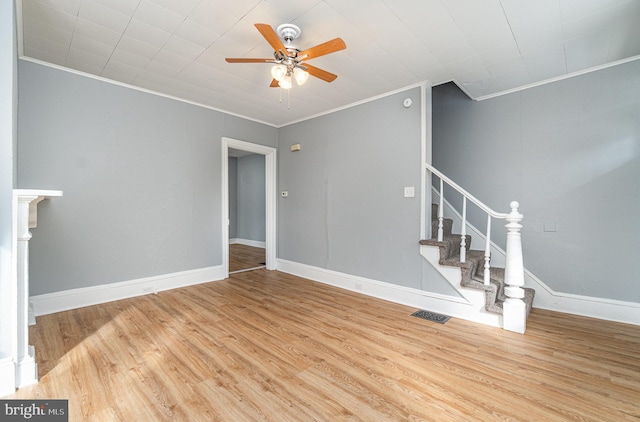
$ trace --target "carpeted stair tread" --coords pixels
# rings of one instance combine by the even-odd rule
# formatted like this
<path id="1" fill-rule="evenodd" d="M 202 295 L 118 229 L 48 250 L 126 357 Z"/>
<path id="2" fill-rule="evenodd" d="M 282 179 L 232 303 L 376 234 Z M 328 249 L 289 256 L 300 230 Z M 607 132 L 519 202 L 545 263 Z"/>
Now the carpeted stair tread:
<path id="1" fill-rule="evenodd" d="M 459 255 L 460 247 L 462 239 L 461 235 L 453 234 L 448 235 L 444 235 L 442 241 L 440 242 L 433 238 L 429 239 L 421 240 L 419 244 L 425 245 L 436 246 L 440 247 L 441 257 L 449 258 L 457 254 Z M 471 236 L 467 234 L 466 239 L 466 249 L 469 250 L 471 243 Z"/>
<path id="2" fill-rule="evenodd" d="M 526 307 L 527 317 L 530 313 L 532 308 L 533 301 L 535 294 L 535 290 L 527 287 L 523 287 L 524 293 L 525 294 L 523 299 L 525 303 Z M 502 314 L 503 310 L 504 299 L 498 299 L 490 305 L 486 305 L 485 309 L 490 312 L 493 312 Z"/>
<path id="3" fill-rule="evenodd" d="M 495 279 L 504 280 L 504 268 L 498 267 L 490 267 L 490 278 Z M 474 278 L 478 278 L 480 280 L 484 280 L 484 262 L 483 262 L 482 266 L 478 267 L 476 274 L 475 273 Z M 482 258 L 484 260 L 484 252 Z"/>
<path id="4" fill-rule="evenodd" d="M 504 292 L 504 268 L 498 267 L 490 267 L 490 283 L 496 284 L 496 293 L 495 298 L 493 298 L 489 301 L 502 300 L 506 299 Z M 481 265 L 478 265 L 476 272 L 472 277 L 474 281 L 483 285 L 484 285 L 484 256 L 483 256 Z"/>

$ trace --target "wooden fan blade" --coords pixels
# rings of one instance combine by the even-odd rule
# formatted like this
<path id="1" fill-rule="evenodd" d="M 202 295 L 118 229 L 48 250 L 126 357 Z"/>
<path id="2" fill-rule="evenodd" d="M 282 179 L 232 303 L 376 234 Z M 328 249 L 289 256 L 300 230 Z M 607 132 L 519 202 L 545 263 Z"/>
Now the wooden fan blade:
<path id="1" fill-rule="evenodd" d="M 282 41 L 277 34 L 273 28 L 269 24 L 256 23 L 255 26 L 262 35 L 272 47 L 276 52 L 281 52 L 286 55 L 288 54 L 287 50 Z"/>
<path id="2" fill-rule="evenodd" d="M 338 76 L 334 74 L 314 66 L 308 64 L 307 62 L 302 65 L 307 68 L 308 73 L 313 76 L 323 80 L 327 82 L 333 82 Z"/>
<path id="3" fill-rule="evenodd" d="M 270 85 L 270 87 L 279 87 L 279 82 L 275 79 L 273 79 Z"/>
<path id="4" fill-rule="evenodd" d="M 225 60 L 230 63 L 275 63 L 274 59 L 270 58 L 226 58 Z"/>
<path id="5" fill-rule="evenodd" d="M 318 57 L 338 51 L 346 48 L 345 42 L 340 38 L 336 38 L 316 46 L 300 52 L 297 57 L 305 57 L 305 61 L 306 60 Z"/>

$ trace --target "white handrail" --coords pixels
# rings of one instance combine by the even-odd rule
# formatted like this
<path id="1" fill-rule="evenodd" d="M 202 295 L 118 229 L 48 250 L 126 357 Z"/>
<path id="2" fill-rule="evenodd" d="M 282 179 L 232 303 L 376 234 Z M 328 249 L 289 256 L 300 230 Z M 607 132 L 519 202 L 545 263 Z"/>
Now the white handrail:
<path id="1" fill-rule="evenodd" d="M 432 173 L 438 176 L 438 177 L 475 204 L 486 213 L 490 215 L 495 218 L 505 219 L 508 214 L 506 213 L 500 213 L 493 210 L 476 198 L 471 194 L 458 185 L 434 167 L 429 164 L 425 164 L 426 168 Z"/>

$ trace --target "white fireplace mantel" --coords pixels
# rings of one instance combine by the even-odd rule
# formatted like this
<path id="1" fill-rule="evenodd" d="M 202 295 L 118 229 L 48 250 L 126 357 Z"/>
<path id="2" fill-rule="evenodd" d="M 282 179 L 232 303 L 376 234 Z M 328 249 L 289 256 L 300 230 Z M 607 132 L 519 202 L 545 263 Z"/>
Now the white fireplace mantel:
<path id="1" fill-rule="evenodd" d="M 34 347 L 29 345 L 28 327 L 29 323 L 28 313 L 29 309 L 29 241 L 32 235 L 29 229 L 37 227 L 37 204 L 48 197 L 59 197 L 63 195 L 63 191 L 55 190 L 13 189 L 13 246 L 12 255 L 13 265 L 12 271 L 15 288 L 12 293 L 16 296 L 15 316 L 11 318 L 15 323 L 15 328 L 12 332 L 13 337 L 12 341 L 13 359 L 15 363 L 15 387 L 17 388 L 36 383 L 38 379 Z"/>

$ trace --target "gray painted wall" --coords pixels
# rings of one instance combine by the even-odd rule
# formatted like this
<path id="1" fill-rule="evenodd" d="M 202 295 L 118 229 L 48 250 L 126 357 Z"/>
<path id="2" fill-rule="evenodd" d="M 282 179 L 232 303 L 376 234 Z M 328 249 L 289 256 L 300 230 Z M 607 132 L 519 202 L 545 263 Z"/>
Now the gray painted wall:
<path id="1" fill-rule="evenodd" d="M 229 186 L 228 190 L 229 204 L 229 239 L 234 239 L 238 237 L 237 232 L 237 196 L 238 188 L 237 181 L 238 161 L 238 157 L 229 157 L 228 166 L 228 182 Z"/>
<path id="2" fill-rule="evenodd" d="M 276 147 L 279 132 L 275 128 L 218 112 L 24 61 L 19 61 L 19 105 L 18 186 L 24 188 L 61 189 L 65 197 L 40 203 L 38 227 L 31 242 L 31 295 L 116 282 L 222 264 L 221 237 L 221 140 L 223 136 Z"/>
<path id="3" fill-rule="evenodd" d="M 12 330 L 15 330 L 16 298 L 11 275 L 12 259 L 12 199 L 14 184 L 14 152 L 16 139 L 17 115 L 17 61 L 14 13 L 13 1 L 2 1 L 0 5 L 0 293 L 0 355 L 0 359 L 12 356 Z M 0 391 L 5 385 L 0 382 Z"/>
<path id="4" fill-rule="evenodd" d="M 471 101 L 452 84 L 433 88 L 433 161 L 435 166 L 497 211 L 508 211 L 509 200 L 519 200 L 524 217 L 523 242 L 525 267 L 556 291 L 597 297 L 639 302 L 640 247 L 637 238 L 640 228 L 640 190 L 636 186 L 640 178 L 640 60 L 531 89 L 480 102 Z M 485 223 L 472 215 L 476 226 L 482 228 Z M 545 223 L 547 228 L 555 226 L 555 232 L 544 231 Z M 503 235 L 495 240 L 505 243 Z"/>
<path id="5" fill-rule="evenodd" d="M 229 238 L 259 241 L 264 242 L 266 237 L 265 196 L 265 157 L 257 154 L 252 154 L 241 157 L 229 157 Z"/>
<path id="6" fill-rule="evenodd" d="M 403 186 L 413 186 L 419 191 L 421 173 L 420 150 L 420 91 L 416 88 L 338 112 L 288 126 L 280 129 L 279 150 L 279 191 L 289 191 L 289 197 L 278 199 L 278 257 L 292 261 L 395 284 L 439 293 L 456 295 L 455 291 L 419 255 L 420 198 L 403 198 Z M 414 105 L 410 108 L 403 108 L 402 102 L 405 97 L 412 97 Z M 290 152 L 290 145 L 301 143 L 301 152 Z"/>
<path id="7" fill-rule="evenodd" d="M 259 241 L 264 242 L 266 233 L 265 200 L 265 156 L 257 154 L 252 154 L 238 158 L 237 173 L 237 237 L 241 239 Z"/>

